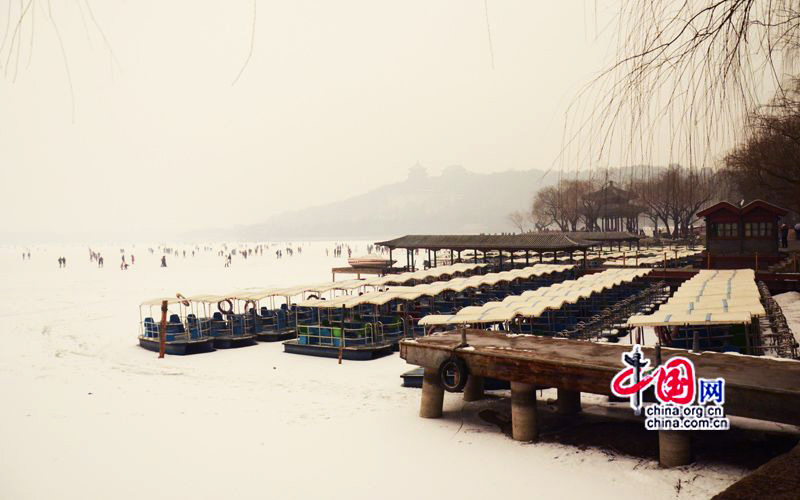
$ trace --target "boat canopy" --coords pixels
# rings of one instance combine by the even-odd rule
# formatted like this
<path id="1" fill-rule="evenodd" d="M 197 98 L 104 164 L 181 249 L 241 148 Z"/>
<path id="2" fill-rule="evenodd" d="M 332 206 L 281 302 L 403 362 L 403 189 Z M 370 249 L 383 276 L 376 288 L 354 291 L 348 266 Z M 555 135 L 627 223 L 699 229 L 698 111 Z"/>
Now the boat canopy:
<path id="1" fill-rule="evenodd" d="M 370 286 L 380 286 L 392 283 L 403 283 L 412 280 L 423 280 L 461 272 L 461 273 L 470 271 L 484 267 L 487 264 L 479 263 L 458 263 L 456 264 L 433 267 L 426 270 L 411 271 L 397 274 L 388 275 L 381 277 L 368 280 Z"/>
<path id="2" fill-rule="evenodd" d="M 525 292 L 520 295 L 510 296 L 500 301 L 492 301 L 480 306 L 465 307 L 453 315 L 428 315 L 419 320 L 420 325 L 467 324 L 476 323 L 493 323 L 509 321 L 517 317 L 535 318 L 541 316 L 546 310 L 557 310 L 569 303 L 573 304 L 592 295 L 634 280 L 650 273 L 651 269 L 613 269 L 584 276 L 578 279 L 559 283 Z"/>
<path id="3" fill-rule="evenodd" d="M 185 300 L 191 300 L 189 299 L 181 299 L 174 297 L 166 297 L 164 298 L 156 298 L 145 301 L 140 304 L 140 306 L 160 306 L 165 299 L 169 305 L 181 303 Z"/>
<path id="4" fill-rule="evenodd" d="M 297 306 L 306 307 L 329 308 L 351 308 L 365 304 L 382 305 L 393 300 L 415 300 L 423 296 L 436 296 L 446 291 L 462 291 L 468 288 L 476 288 L 488 285 L 493 285 L 502 281 L 512 281 L 518 279 L 526 279 L 572 269 L 575 265 L 541 264 L 536 265 L 521 269 L 473 276 L 468 278 L 457 278 L 450 280 L 412 286 L 390 286 L 388 290 L 371 292 L 356 296 L 342 296 L 327 300 L 313 299 L 298 302 Z"/>
<path id="5" fill-rule="evenodd" d="M 628 326 L 677 326 L 700 325 L 750 324 L 752 318 L 748 312 L 716 312 L 694 311 L 692 312 L 676 313 L 658 312 L 651 315 L 640 315 L 632 316 L 628 321 Z"/>
<path id="6" fill-rule="evenodd" d="M 231 298 L 229 295 L 198 294 L 200 295 L 193 295 L 186 298 L 192 302 L 215 303 Z"/>
<path id="7" fill-rule="evenodd" d="M 752 317 L 761 317 L 766 315 L 755 280 L 755 272 L 751 269 L 740 270 L 701 270 L 693 277 L 682 284 L 668 301 L 651 315 L 633 315 L 627 322 L 628 326 L 677 326 L 727 324 L 748 324 L 752 322 Z"/>

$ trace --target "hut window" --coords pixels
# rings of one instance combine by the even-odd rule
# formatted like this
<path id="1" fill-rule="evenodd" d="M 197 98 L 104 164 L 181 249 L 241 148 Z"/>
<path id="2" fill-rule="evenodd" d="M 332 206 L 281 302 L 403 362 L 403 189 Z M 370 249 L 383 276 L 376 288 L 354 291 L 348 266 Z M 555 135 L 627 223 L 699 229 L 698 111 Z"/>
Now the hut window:
<path id="1" fill-rule="evenodd" d="M 720 237 L 738 237 L 738 227 L 737 223 L 718 223 L 714 225 L 714 235 Z"/>
<path id="2" fill-rule="evenodd" d="M 772 223 L 768 222 L 750 222 L 744 224 L 745 237 L 766 237 L 771 235 L 772 229 Z"/>

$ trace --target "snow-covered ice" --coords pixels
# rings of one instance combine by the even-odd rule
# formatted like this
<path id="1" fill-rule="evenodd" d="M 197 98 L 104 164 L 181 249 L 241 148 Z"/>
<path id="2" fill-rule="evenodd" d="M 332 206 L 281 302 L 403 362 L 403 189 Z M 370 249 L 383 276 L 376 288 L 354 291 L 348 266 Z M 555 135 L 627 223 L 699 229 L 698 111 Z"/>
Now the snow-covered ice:
<path id="1" fill-rule="evenodd" d="M 613 461 L 600 451 L 546 443 L 527 445 L 514 442 L 470 412 L 482 403 L 464 403 L 458 395 L 446 394 L 444 419 L 430 420 L 418 418 L 419 391 L 400 387 L 400 373 L 412 368 L 395 355 L 368 362 L 350 362 L 285 354 L 280 342 L 163 360 L 136 345 L 139 302 L 163 295 L 223 292 L 252 287 L 284 286 L 330 279 L 330 268 L 345 261 L 324 256 L 332 242 L 304 244 L 302 254 L 277 260 L 273 248 L 262 257 L 234 258 L 231 269 L 214 253 L 185 258 L 167 256 L 168 268 L 159 268 L 160 253 L 150 254 L 146 245 L 124 246 L 128 262 L 133 252 L 137 263 L 126 272 L 119 269 L 121 245 L 99 248 L 105 259 L 104 270 L 89 262 L 87 247 L 31 247 L 31 261 L 21 259 L 21 247 L 0 248 L 3 281 L 0 287 L 0 402 L 0 498 L 132 498 L 401 498 L 634 498 L 645 492 L 649 498 L 674 498 L 677 479 L 684 479 L 680 497 L 709 497 L 742 476 L 741 468 L 698 466 L 662 471 L 655 462 L 618 455 Z M 67 269 L 58 269 L 59 256 L 67 257 Z M 359 253 L 365 253 L 365 242 L 358 242 Z"/>

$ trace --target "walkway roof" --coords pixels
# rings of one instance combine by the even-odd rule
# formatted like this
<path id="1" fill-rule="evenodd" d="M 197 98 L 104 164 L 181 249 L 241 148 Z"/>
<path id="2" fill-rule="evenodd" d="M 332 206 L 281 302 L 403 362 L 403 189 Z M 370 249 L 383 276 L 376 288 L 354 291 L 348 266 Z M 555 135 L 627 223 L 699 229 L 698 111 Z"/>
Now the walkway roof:
<path id="1" fill-rule="evenodd" d="M 483 251 L 494 250 L 512 251 L 527 250 L 539 252 L 568 251 L 583 250 L 595 245 L 597 243 L 583 239 L 570 237 L 568 233 L 556 232 L 542 232 L 536 233 L 501 235 L 408 235 L 393 239 L 375 243 L 391 249 L 399 248 L 440 250 L 444 249 L 455 250 L 479 250 Z"/>

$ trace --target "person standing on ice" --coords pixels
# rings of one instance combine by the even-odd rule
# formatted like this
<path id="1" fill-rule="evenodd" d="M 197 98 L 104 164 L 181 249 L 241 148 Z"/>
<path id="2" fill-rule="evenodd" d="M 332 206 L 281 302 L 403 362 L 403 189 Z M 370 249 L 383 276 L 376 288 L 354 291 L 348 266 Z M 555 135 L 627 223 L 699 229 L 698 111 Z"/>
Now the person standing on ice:
<path id="1" fill-rule="evenodd" d="M 102 256 L 98 256 L 98 267 L 101 268 L 103 267 L 104 260 Z"/>
<path id="2" fill-rule="evenodd" d="M 164 254 L 161 259 L 161 267 L 167 267 L 166 261 L 166 257 Z"/>
<path id="3" fill-rule="evenodd" d="M 64 257 L 62 257 L 62 262 L 64 269 L 66 266 L 66 258 Z"/>

